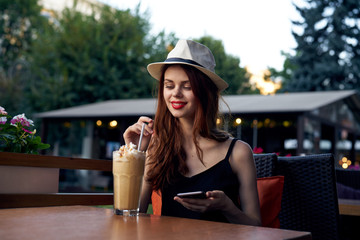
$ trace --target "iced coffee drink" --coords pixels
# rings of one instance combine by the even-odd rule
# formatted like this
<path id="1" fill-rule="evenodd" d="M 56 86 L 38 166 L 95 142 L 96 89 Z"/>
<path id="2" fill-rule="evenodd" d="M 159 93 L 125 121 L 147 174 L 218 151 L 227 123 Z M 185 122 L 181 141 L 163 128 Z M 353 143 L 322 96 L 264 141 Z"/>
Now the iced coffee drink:
<path id="1" fill-rule="evenodd" d="M 139 201 L 143 177 L 144 172 L 145 158 L 145 153 L 137 150 L 136 145 L 130 143 L 130 145 L 121 146 L 119 150 L 113 152 L 113 167 L 114 189 L 114 208 L 115 214 L 119 215 L 123 215 L 130 216 L 138 215 L 139 209 Z"/>

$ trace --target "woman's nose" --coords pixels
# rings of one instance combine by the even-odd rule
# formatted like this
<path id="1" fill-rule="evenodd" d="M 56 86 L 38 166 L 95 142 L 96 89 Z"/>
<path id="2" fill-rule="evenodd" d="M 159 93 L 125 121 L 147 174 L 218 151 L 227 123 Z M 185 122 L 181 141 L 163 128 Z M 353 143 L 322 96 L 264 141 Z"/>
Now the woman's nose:
<path id="1" fill-rule="evenodd" d="M 173 92 L 173 96 L 180 97 L 182 96 L 181 87 L 175 87 Z"/>

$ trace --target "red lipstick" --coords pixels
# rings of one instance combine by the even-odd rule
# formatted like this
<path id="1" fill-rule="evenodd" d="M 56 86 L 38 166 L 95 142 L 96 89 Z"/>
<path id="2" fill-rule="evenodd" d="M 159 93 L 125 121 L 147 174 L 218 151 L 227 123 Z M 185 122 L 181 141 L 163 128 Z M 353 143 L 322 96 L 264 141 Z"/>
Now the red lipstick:
<path id="1" fill-rule="evenodd" d="M 171 104 L 174 109 L 179 109 L 183 108 L 186 104 L 186 102 L 178 101 L 172 101 Z"/>

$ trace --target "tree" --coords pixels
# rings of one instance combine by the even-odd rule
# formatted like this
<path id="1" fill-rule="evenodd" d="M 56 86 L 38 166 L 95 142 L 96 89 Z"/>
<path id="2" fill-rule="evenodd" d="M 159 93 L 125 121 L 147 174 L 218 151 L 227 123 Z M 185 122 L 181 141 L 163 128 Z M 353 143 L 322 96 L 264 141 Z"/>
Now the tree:
<path id="1" fill-rule="evenodd" d="M 287 86 L 291 80 L 291 77 L 296 68 L 296 67 L 292 61 L 290 60 L 292 57 L 290 54 L 282 51 L 281 54 L 286 57 L 285 58 L 283 65 L 283 69 L 279 71 L 276 69 L 271 67 L 269 68 L 270 74 L 269 79 L 274 82 L 280 82 L 282 86 Z M 283 91 L 285 89 L 280 89 L 279 92 Z"/>
<path id="2" fill-rule="evenodd" d="M 7 109 L 17 112 L 24 112 L 30 116 L 35 112 L 39 112 L 113 99 L 137 98 L 154 97 L 153 90 L 156 83 L 148 73 L 146 67 L 148 63 L 163 60 L 175 45 L 178 40 L 173 32 L 166 36 L 164 31 L 156 35 L 149 35 L 150 28 L 147 13 L 139 14 L 140 5 L 134 10 L 117 10 L 105 5 L 93 5 L 90 13 L 85 14 L 76 10 L 76 2 L 74 7 L 64 9 L 60 14 L 56 14 L 52 17 L 41 16 L 37 1 L 33 0 L 34 7 L 32 13 L 41 19 L 37 21 L 36 27 L 29 36 L 26 47 L 21 48 L 21 54 L 16 55 L 17 50 L 9 47 L 8 56 L 14 56 L 13 66 L 18 77 L 2 74 L 5 72 L 0 72 L 0 90 L 4 89 L 0 96 L 0 101 Z M 213 50 L 218 65 L 217 72 L 230 83 L 230 87 L 225 93 L 231 94 L 242 93 L 249 89 L 247 71 L 239 66 L 240 62 L 239 58 L 226 54 L 222 42 L 207 36 L 199 39 Z M 5 6 L 4 2 L 0 2 L 8 14 L 12 8 L 11 3 Z M 7 57 L 6 64 L 10 65 L 11 61 Z M 2 28 L 6 29 L 6 23 L 2 22 Z M 34 17 L 29 15 L 29 19 L 39 19 Z M 20 8 L 17 12 L 26 11 Z M 20 4 L 21 0 L 13 1 Z M 25 4 L 25 8 L 32 8 Z"/>
<path id="3" fill-rule="evenodd" d="M 305 0 L 307 6 L 301 8 L 296 6 L 304 21 L 294 21 L 295 26 L 303 28 L 303 33 L 292 32 L 298 44 L 296 50 L 297 54 L 289 59 L 296 67 L 290 80 L 285 87 L 285 91 L 311 91 L 328 90 L 351 89 L 360 89 L 360 1 L 356 0 Z"/>
<path id="4" fill-rule="evenodd" d="M 77 11 L 73 8 L 64 10 L 57 18 L 59 24 L 45 30 L 33 45 L 30 55 L 32 70 L 34 74 L 31 91 L 32 93 L 31 102 L 36 111 L 41 111 L 113 99 L 128 98 L 143 98 L 151 96 L 154 81 L 146 71 L 146 65 L 152 59 L 151 55 L 163 55 L 167 48 L 153 48 L 152 43 L 158 41 L 163 44 L 165 36 L 160 34 L 156 37 L 150 37 L 148 33 L 150 28 L 146 17 L 141 17 L 137 8 L 134 12 L 113 9 L 107 6 L 98 8 L 94 6 L 92 13 L 87 15 Z"/>
<path id="5" fill-rule="evenodd" d="M 32 37 L 36 32 L 39 25 L 44 20 L 41 16 L 41 7 L 37 4 L 37 0 L 14 0 L 10 1 L 6 0 L 0 0 L 0 65 L 3 69 L 3 71 L 7 71 L 12 64 L 18 59 L 22 57 L 24 51 L 28 51 L 32 41 Z"/>
<path id="6" fill-rule="evenodd" d="M 26 53 L 30 50 L 35 35 L 37 35 L 40 28 L 47 21 L 41 15 L 41 7 L 38 5 L 37 0 L 14 0 L 10 1 L 6 0 L 0 0 L 0 104 L 6 108 L 10 112 L 25 112 L 29 109 L 27 99 L 23 92 L 27 90 L 27 78 L 29 75 L 29 64 L 25 57 Z"/>
<path id="7" fill-rule="evenodd" d="M 237 94 L 254 93 L 249 83 L 249 73 L 247 73 L 246 69 L 240 67 L 240 58 L 225 53 L 223 44 L 221 40 L 217 40 L 209 36 L 204 36 L 194 41 L 197 41 L 207 46 L 212 52 L 215 58 L 216 64 L 217 64 L 215 68 L 216 73 L 220 76 L 229 84 L 229 88 L 226 89 L 224 93 L 227 94 Z"/>

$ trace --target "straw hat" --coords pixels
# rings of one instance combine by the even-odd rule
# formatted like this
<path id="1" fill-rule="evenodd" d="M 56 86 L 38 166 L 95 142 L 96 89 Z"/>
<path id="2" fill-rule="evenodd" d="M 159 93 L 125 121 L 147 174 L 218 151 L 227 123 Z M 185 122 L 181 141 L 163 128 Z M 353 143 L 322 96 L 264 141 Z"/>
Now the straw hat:
<path id="1" fill-rule="evenodd" d="M 215 65 L 215 60 L 213 55 L 209 48 L 199 43 L 189 40 L 179 40 L 176 45 L 174 49 L 168 54 L 167 59 L 163 62 L 158 62 L 152 63 L 147 66 L 147 69 L 151 76 L 160 81 L 162 71 L 162 67 L 167 64 L 183 64 L 192 66 L 196 68 L 208 76 L 214 83 L 218 88 L 221 91 L 227 88 L 228 84 L 221 78 L 216 74 L 214 69 L 216 64 Z"/>

